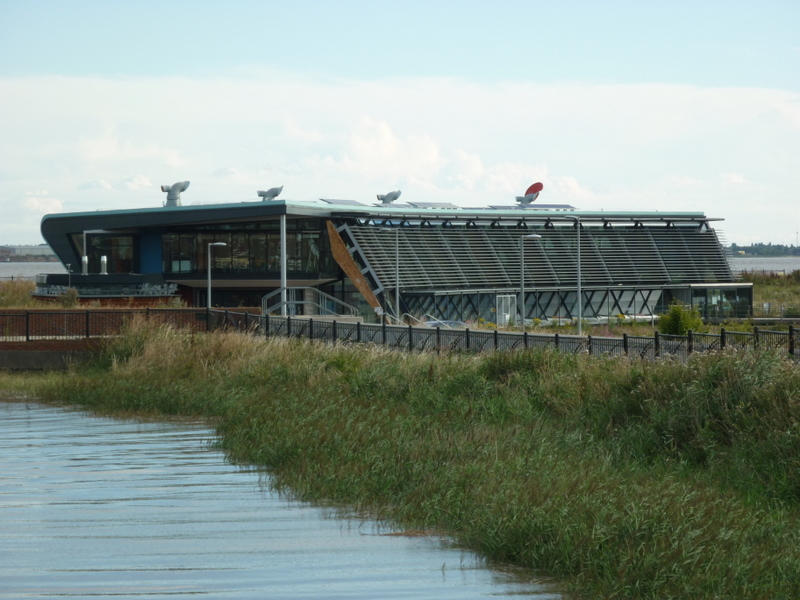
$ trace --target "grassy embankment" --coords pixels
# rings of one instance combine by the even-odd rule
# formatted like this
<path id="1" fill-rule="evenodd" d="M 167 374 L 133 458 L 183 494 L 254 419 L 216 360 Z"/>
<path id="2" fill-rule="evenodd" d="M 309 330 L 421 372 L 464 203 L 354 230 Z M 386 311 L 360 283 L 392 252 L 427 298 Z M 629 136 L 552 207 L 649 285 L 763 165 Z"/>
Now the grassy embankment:
<path id="1" fill-rule="evenodd" d="M 373 347 L 343 347 L 299 340 L 260 341 L 236 334 L 190 335 L 141 323 L 112 345 L 97 363 L 73 372 L 38 377 L 0 376 L 0 388 L 25 388 L 51 401 L 75 403 L 97 411 L 127 414 L 203 416 L 216 422 L 221 445 L 233 460 L 270 466 L 277 484 L 303 499 L 340 505 L 409 528 L 443 532 L 492 559 L 520 564 L 562 580 L 576 595 L 594 598 L 799 598 L 800 584 L 800 366 L 776 355 L 760 353 L 695 356 L 688 365 L 535 352 L 493 353 L 480 356 L 397 353 Z"/>
<path id="2" fill-rule="evenodd" d="M 766 273 L 760 273 L 742 272 L 742 281 L 753 283 L 754 295 L 754 304 L 764 303 L 794 305 L 800 304 L 800 270 L 795 270 L 785 275 Z"/>

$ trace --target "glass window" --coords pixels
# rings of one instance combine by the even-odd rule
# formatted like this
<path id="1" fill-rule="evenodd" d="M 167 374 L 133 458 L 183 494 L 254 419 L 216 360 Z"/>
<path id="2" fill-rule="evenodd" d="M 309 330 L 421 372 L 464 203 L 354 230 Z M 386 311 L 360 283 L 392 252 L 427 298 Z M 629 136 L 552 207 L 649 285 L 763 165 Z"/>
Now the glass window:
<path id="1" fill-rule="evenodd" d="M 254 233 L 249 235 L 250 261 L 250 270 L 254 273 L 267 273 L 267 235 L 263 233 Z"/>
<path id="2" fill-rule="evenodd" d="M 90 273 L 99 273 L 101 268 L 101 257 L 105 256 L 107 260 L 107 273 L 133 273 L 138 271 L 135 248 L 135 238 L 131 235 L 116 236 L 104 235 L 92 235 L 87 238 L 89 269 Z"/>
<path id="3" fill-rule="evenodd" d="M 278 233 L 267 234 L 267 273 L 280 273 L 280 234 Z"/>
<path id="4" fill-rule="evenodd" d="M 195 261 L 195 235 L 182 234 L 180 237 L 180 244 L 179 251 L 173 259 L 175 261 L 173 273 L 189 273 L 193 271 L 193 264 Z"/>
<path id="5" fill-rule="evenodd" d="M 201 233 L 197 235 L 197 272 L 206 273 L 208 268 L 207 260 L 208 254 L 208 244 L 216 242 L 214 233 Z M 214 247 L 212 251 L 217 250 Z"/>
<path id="6" fill-rule="evenodd" d="M 162 273 L 171 273 L 176 272 L 173 261 L 177 259 L 177 247 L 179 243 L 179 234 L 164 234 L 162 237 Z"/>
<path id="7" fill-rule="evenodd" d="M 249 272 L 249 242 L 247 233 L 235 233 L 231 235 L 231 271 L 235 273 L 245 273 Z"/>
<path id="8" fill-rule="evenodd" d="M 232 270 L 232 243 L 230 234 L 216 234 L 214 242 L 222 242 L 226 246 L 216 246 L 211 249 L 212 265 L 212 271 L 216 271 L 222 273 L 230 273 Z"/>

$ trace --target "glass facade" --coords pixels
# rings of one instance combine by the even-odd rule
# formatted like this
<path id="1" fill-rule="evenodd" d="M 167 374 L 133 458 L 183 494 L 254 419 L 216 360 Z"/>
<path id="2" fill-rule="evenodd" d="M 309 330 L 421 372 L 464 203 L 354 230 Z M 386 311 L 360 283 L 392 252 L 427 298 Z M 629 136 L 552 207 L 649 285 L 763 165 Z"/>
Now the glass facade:
<path id="1" fill-rule="evenodd" d="M 134 273 L 139 272 L 138 251 L 138 238 L 134 235 L 91 234 L 87 236 L 87 252 L 89 273 L 99 273 L 101 269 L 101 256 L 107 257 L 107 273 L 119 274 Z"/>
<path id="2" fill-rule="evenodd" d="M 280 277 L 280 235 L 275 223 L 269 223 L 271 231 L 254 231 L 244 224 L 240 230 L 230 230 L 232 226 L 222 225 L 200 231 L 175 231 L 162 234 L 162 270 L 163 274 L 207 273 L 208 244 L 221 242 L 227 245 L 213 247 L 211 253 L 211 272 L 220 274 L 265 275 L 271 277 Z M 289 273 L 331 277 L 338 271 L 330 252 L 327 234 L 319 220 L 300 220 L 291 222 L 291 227 L 287 227 L 287 267 Z"/>

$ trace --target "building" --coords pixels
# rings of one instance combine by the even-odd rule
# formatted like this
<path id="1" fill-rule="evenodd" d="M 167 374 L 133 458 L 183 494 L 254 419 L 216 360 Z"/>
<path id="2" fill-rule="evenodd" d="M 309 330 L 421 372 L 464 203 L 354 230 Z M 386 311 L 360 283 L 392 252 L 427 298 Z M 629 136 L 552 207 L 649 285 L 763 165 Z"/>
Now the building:
<path id="1" fill-rule="evenodd" d="M 45 244 L 40 245 L 16 245 L 0 246 L 0 254 L 11 256 L 28 257 L 53 257 L 55 256 L 52 250 Z"/>
<path id="2" fill-rule="evenodd" d="M 41 222 L 42 235 L 71 274 L 38 276 L 36 295 L 55 296 L 69 286 L 76 288 L 82 301 L 124 299 L 134 302 L 179 297 L 190 305 L 205 306 L 211 279 L 211 304 L 224 307 L 257 306 L 279 314 L 357 314 L 371 321 L 378 314 L 409 314 L 419 319 L 474 321 L 480 319 L 501 324 L 519 318 L 522 307 L 525 319 L 572 319 L 578 316 L 578 287 L 582 319 L 601 320 L 622 315 L 646 317 L 664 312 L 673 299 L 694 305 L 706 316 L 746 316 L 752 307 L 752 286 L 734 281 L 714 224 L 718 221 L 699 212 L 587 212 L 564 205 L 547 204 L 461 208 L 450 204 L 417 202 L 371 205 L 353 201 L 324 199 L 308 202 L 273 199 L 236 203 L 181 206 L 179 196 L 156 208 L 48 215 Z"/>

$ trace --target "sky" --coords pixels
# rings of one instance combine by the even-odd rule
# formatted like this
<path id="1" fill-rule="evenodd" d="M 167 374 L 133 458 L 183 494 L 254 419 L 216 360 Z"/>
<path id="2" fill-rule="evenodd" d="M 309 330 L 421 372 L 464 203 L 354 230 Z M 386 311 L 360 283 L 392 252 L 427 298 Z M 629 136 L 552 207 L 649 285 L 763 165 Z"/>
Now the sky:
<path id="1" fill-rule="evenodd" d="M 256 191 L 283 185 L 282 199 L 340 198 L 373 203 L 376 195 L 401 189 L 401 201 L 450 202 L 462 206 L 509 205 L 536 180 L 545 184 L 538 202 L 567 204 L 590 211 L 700 211 L 715 219 L 726 243 L 797 243 L 800 218 L 800 3 L 795 0 L 668 2 L 437 1 L 107 0 L 0 0 L 0 244 L 42 244 L 39 226 L 44 214 L 161 206 L 166 198 L 159 186 L 190 180 L 183 204 L 257 201 Z"/>

